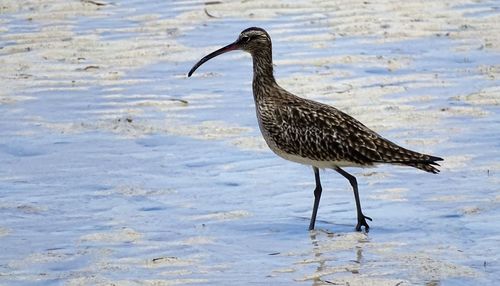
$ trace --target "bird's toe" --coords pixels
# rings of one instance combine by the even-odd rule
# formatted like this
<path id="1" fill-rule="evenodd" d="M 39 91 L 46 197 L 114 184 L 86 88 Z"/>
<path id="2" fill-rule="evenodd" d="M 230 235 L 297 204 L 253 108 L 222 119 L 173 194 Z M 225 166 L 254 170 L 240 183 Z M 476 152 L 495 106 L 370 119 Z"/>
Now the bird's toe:
<path id="1" fill-rule="evenodd" d="M 359 232 L 360 230 L 361 232 L 363 225 L 365 229 L 365 232 L 368 232 L 370 227 L 369 226 L 366 220 L 367 219 L 371 221 L 373 220 L 369 217 L 363 215 L 360 217 L 358 217 L 358 222 L 355 229 Z"/>

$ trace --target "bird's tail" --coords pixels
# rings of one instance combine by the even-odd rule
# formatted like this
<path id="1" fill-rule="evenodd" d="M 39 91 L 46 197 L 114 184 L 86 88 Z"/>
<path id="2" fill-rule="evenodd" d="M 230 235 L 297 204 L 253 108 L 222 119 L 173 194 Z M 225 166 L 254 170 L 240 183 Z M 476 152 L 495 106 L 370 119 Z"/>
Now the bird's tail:
<path id="1" fill-rule="evenodd" d="M 409 166 L 417 168 L 427 172 L 434 173 L 434 174 L 439 173 L 439 169 L 435 166 L 440 166 L 436 161 L 443 161 L 443 158 L 438 157 L 420 153 L 404 148 L 393 143 L 385 139 L 379 139 L 382 141 L 378 145 L 383 147 L 384 150 L 383 155 L 383 162 L 389 163 Z"/>
<path id="2" fill-rule="evenodd" d="M 436 174 L 440 172 L 441 171 L 434 166 L 441 166 L 435 161 L 443 161 L 443 158 L 423 154 L 422 153 L 423 157 L 427 160 L 410 161 L 406 162 L 402 162 L 402 164 L 420 169 L 425 171 L 428 172 Z"/>

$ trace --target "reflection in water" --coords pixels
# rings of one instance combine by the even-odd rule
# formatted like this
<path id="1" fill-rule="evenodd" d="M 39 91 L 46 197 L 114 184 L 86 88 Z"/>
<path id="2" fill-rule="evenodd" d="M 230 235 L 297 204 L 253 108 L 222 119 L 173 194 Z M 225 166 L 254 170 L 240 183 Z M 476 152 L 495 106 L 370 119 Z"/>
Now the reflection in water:
<path id="1" fill-rule="evenodd" d="M 333 275 L 337 273 L 344 273 L 359 274 L 359 270 L 363 256 L 363 246 L 368 240 L 366 233 L 336 234 L 322 230 L 310 232 L 310 237 L 313 248 L 314 262 L 318 264 L 314 274 L 308 276 L 313 281 L 312 285 L 316 286 L 328 284 L 336 284 L 334 276 L 332 279 L 324 279 L 324 276 Z M 347 261 L 352 263 L 335 265 L 335 261 Z M 352 256 L 354 250 L 354 259 L 346 259 L 342 257 L 345 255 Z M 332 262 L 333 265 L 328 265 L 328 262 Z M 335 255 L 333 258 L 331 254 Z"/>
<path id="2" fill-rule="evenodd" d="M 450 264 L 442 261 L 422 252 L 410 252 L 403 255 L 405 244 L 396 244 L 392 242 L 380 243 L 373 243 L 367 233 L 341 233 L 337 234 L 322 230 L 310 232 L 310 239 L 313 247 L 310 255 L 314 258 L 303 260 L 302 264 L 316 264 L 317 268 L 311 269 L 313 274 L 306 274 L 302 281 L 313 281 L 312 286 L 329 285 L 411 285 L 416 282 L 420 285 L 433 286 L 441 285 L 442 278 L 459 271 L 463 275 L 473 275 L 468 268 Z M 396 277 L 408 277 L 402 279 Z"/>
<path id="3" fill-rule="evenodd" d="M 326 264 L 326 260 L 322 259 L 321 260 L 322 252 L 318 250 L 320 249 L 319 245 L 319 242 L 317 238 L 317 232 L 315 231 L 311 231 L 310 234 L 310 238 L 313 246 L 313 250 L 314 256 L 318 262 L 318 268 L 317 266 L 315 273 L 319 273 L 323 272 Z M 320 284 L 317 284 L 322 282 L 320 276 L 313 278 L 313 284 L 311 285 L 318 285 Z"/>
<path id="4" fill-rule="evenodd" d="M 356 246 L 356 260 L 353 261 L 359 264 L 361 264 L 362 256 L 363 258 L 362 251 L 362 247 L 358 246 Z M 357 272 L 353 272 L 353 274 L 356 274 L 360 272 L 358 270 Z"/>

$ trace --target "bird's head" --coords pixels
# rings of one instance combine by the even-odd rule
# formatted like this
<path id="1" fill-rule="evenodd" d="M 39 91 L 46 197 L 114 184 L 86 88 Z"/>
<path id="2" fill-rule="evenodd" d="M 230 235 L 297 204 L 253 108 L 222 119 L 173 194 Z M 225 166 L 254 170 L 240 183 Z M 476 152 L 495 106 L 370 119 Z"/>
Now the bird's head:
<path id="1" fill-rule="evenodd" d="M 271 45 L 271 39 L 268 33 L 264 29 L 256 27 L 252 27 L 246 29 L 241 32 L 236 42 L 238 43 L 239 47 L 238 49 L 243 50 L 252 54 L 253 54 L 259 51 L 270 51 Z"/>
<path id="2" fill-rule="evenodd" d="M 211 59 L 219 55 L 230 51 L 237 50 L 242 50 L 248 52 L 253 55 L 260 51 L 265 52 L 271 52 L 271 40 L 269 35 L 264 29 L 256 27 L 252 27 L 246 29 L 241 32 L 236 41 L 228 45 L 213 52 L 202 58 L 199 62 L 195 64 L 189 72 L 188 74 L 189 78 L 199 66 Z"/>

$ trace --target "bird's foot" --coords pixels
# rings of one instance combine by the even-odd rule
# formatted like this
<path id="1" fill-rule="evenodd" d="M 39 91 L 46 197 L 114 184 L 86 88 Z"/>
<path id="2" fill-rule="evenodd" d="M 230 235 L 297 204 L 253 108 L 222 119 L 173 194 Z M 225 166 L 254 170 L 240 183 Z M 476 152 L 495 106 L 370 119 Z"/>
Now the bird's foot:
<path id="1" fill-rule="evenodd" d="M 360 215 L 358 215 L 358 222 L 355 229 L 357 230 L 355 231 L 361 231 L 362 226 L 366 227 L 365 228 L 365 232 L 368 232 L 369 230 L 369 226 L 365 219 L 367 219 L 371 221 L 373 220 L 371 218 L 366 216 L 362 214 Z"/>

